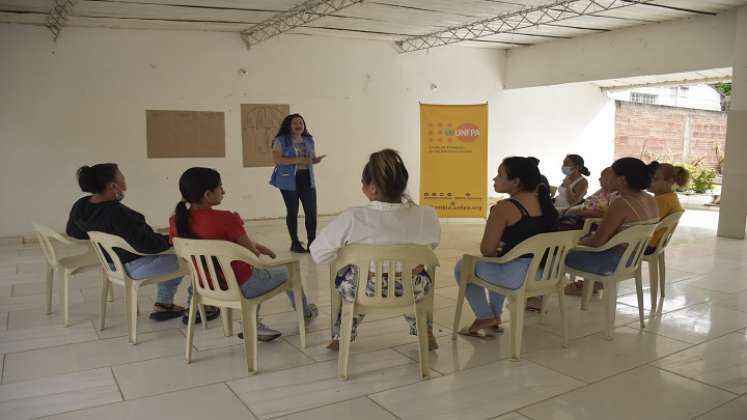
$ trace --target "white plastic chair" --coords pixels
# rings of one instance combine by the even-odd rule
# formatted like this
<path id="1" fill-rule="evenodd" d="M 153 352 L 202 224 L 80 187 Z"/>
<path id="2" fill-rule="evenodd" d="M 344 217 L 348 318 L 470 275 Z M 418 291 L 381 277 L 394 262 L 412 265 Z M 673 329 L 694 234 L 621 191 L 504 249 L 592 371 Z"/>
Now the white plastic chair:
<path id="1" fill-rule="evenodd" d="M 655 230 L 655 232 L 663 231 L 662 236 L 657 244 L 653 253 L 648 255 L 644 254 L 643 261 L 648 263 L 650 284 L 651 304 L 652 312 L 656 309 L 658 304 L 657 300 L 658 290 L 660 290 L 662 302 L 665 296 L 666 276 L 665 250 L 673 235 L 684 212 L 684 211 L 671 214 L 660 221 Z"/>
<path id="2" fill-rule="evenodd" d="M 72 275 L 98 267 L 99 263 L 95 253 L 88 241 L 71 238 L 57 232 L 53 229 L 38 222 L 32 222 L 39 243 L 47 261 L 46 274 L 46 302 L 47 314 L 52 314 L 52 296 L 55 273 L 60 273 L 62 277 L 62 283 L 59 290 L 60 302 L 63 312 L 64 327 L 69 327 L 69 283 Z M 58 257 L 53 242 L 57 242 L 65 246 L 86 246 L 88 251 L 83 254 L 66 257 Z"/>
<path id="3" fill-rule="evenodd" d="M 257 258 L 245 247 L 231 242 L 219 240 L 203 240 L 175 238 L 174 243 L 177 255 L 186 262 L 192 275 L 193 297 L 190 306 L 186 348 L 186 357 L 187 363 L 191 362 L 192 347 L 194 331 L 196 305 L 211 305 L 225 308 L 221 311 L 225 336 L 233 335 L 232 328 L 231 309 L 240 310 L 242 318 L 246 362 L 249 373 L 258 372 L 257 337 L 257 309 L 261 303 L 289 290 L 293 292 L 294 303 L 298 317 L 300 345 L 303 350 L 306 346 L 305 325 L 303 306 L 303 290 L 300 271 L 300 262 L 294 259 L 290 259 L 267 262 Z M 245 262 L 256 268 L 266 269 L 271 267 L 286 266 L 289 273 L 288 281 L 265 294 L 251 299 L 243 296 L 231 265 L 232 260 Z M 225 285 L 227 289 L 221 289 L 220 282 Z M 225 282 L 217 281 L 221 277 Z"/>
<path id="4" fill-rule="evenodd" d="M 462 259 L 457 304 L 452 335 L 452 339 L 456 340 L 467 286 L 474 284 L 507 297 L 511 314 L 511 337 L 512 359 L 519 360 L 521 352 L 524 316 L 527 298 L 558 293 L 564 347 L 566 346 L 567 334 L 564 288 L 565 284 L 565 256 L 578 242 L 580 231 L 564 231 L 535 235 L 523 241 L 502 257 L 484 257 L 465 254 Z M 510 262 L 526 255 L 532 255 L 523 285 L 517 289 L 511 289 L 492 284 L 474 275 L 476 263 L 490 263 L 501 264 Z M 544 306 L 547 298 L 543 298 L 543 306 L 540 317 L 544 317 Z"/>
<path id="5" fill-rule="evenodd" d="M 330 280 L 333 324 L 342 306 L 338 363 L 338 377 L 343 380 L 347 380 L 353 321 L 355 314 L 384 313 L 409 314 L 414 313 L 418 335 L 420 376 L 424 378 L 429 377 L 427 320 L 432 317 L 433 307 L 433 291 L 419 302 L 415 301 L 413 286 L 413 268 L 423 264 L 434 285 L 436 281 L 436 268 L 439 264 L 438 259 L 429 245 L 374 245 L 352 244 L 344 247 L 339 251 L 336 260 L 330 264 Z M 355 302 L 342 301 L 334 286 L 337 272 L 349 264 L 358 268 L 359 276 Z M 374 296 L 367 296 L 366 291 L 371 263 L 376 266 Z M 388 280 L 386 297 L 382 296 L 383 279 L 385 272 Z M 397 296 L 395 283 L 401 276 L 402 296 Z M 384 271 L 384 262 L 388 263 L 388 272 Z"/>
<path id="6" fill-rule="evenodd" d="M 604 285 L 606 302 L 606 338 L 610 340 L 613 338 L 616 312 L 617 294 L 617 283 L 631 278 L 635 278 L 639 310 L 639 315 L 641 328 L 645 328 L 642 283 L 640 268 L 646 247 L 657 224 L 641 224 L 628 227 L 611 238 L 605 245 L 598 247 L 577 246 L 573 250 L 596 253 L 604 251 L 620 246 L 626 247 L 614 271 L 607 275 L 600 275 L 579 270 L 569 266 L 567 270 L 572 282 L 577 276 L 585 279 L 583 288 L 581 310 L 587 310 L 593 291 L 594 282 L 598 281 Z"/>
<path id="7" fill-rule="evenodd" d="M 178 263 L 178 267 L 176 271 L 162 275 L 148 277 L 136 280 L 131 278 L 126 271 L 123 263 L 114 249 L 119 249 L 142 256 L 165 254 L 169 254 L 169 251 L 157 254 L 145 254 L 137 251 L 133 248 L 121 237 L 102 232 L 90 231 L 88 234 L 99 261 L 106 274 L 102 286 L 100 309 L 99 329 L 104 330 L 107 305 L 107 296 L 112 283 L 124 288 L 126 318 L 127 320 L 129 343 L 137 344 L 138 300 L 138 291 L 142 287 L 170 280 L 188 274 L 188 270 L 180 259 Z M 106 259 L 107 255 L 111 262 Z"/>

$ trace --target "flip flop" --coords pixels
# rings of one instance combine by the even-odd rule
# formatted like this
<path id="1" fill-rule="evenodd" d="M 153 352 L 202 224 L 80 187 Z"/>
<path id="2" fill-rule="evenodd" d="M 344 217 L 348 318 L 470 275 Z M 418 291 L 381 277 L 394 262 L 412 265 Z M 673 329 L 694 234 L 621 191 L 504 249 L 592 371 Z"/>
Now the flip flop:
<path id="1" fill-rule="evenodd" d="M 491 331 L 498 334 L 503 334 L 505 331 L 503 327 L 499 325 L 495 325 L 491 327 L 490 326 Z"/>
<path id="2" fill-rule="evenodd" d="M 487 334 L 477 331 L 479 332 L 473 332 L 469 330 L 469 327 L 464 327 L 458 331 L 458 334 L 461 335 L 468 337 L 477 338 L 488 341 L 493 340 L 497 337 L 491 334 Z"/>
<path id="3" fill-rule="evenodd" d="M 174 304 L 169 304 L 155 303 L 153 308 L 159 308 L 150 314 L 149 318 L 156 321 L 164 321 L 183 316 L 184 308 Z"/>

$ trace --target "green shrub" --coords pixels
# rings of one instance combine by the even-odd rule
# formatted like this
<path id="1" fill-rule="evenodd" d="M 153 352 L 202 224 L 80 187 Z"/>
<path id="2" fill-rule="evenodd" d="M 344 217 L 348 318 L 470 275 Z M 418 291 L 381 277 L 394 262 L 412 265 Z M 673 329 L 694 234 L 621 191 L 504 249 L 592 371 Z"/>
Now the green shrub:
<path id="1" fill-rule="evenodd" d="M 699 161 L 693 161 L 692 163 L 684 165 L 690 173 L 690 182 L 687 188 L 692 190 L 696 193 L 705 193 L 713 189 L 714 185 L 714 181 L 718 175 L 718 171 L 715 169 L 703 166 Z"/>

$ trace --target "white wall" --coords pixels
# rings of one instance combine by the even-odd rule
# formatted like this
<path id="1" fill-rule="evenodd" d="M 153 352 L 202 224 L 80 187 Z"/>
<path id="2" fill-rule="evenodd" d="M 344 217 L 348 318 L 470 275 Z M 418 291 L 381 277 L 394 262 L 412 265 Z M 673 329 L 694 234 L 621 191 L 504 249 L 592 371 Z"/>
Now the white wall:
<path id="1" fill-rule="evenodd" d="M 45 28 L 0 23 L 0 167 L 4 173 L 0 181 L 0 237 L 29 233 L 31 220 L 40 220 L 62 229 L 72 202 L 81 195 L 73 174 L 80 165 L 106 161 L 119 162 L 128 182 L 127 204 L 145 214 L 151 224 L 164 225 L 179 197 L 176 181 L 183 170 L 194 165 L 214 167 L 222 173 L 227 194 L 224 208 L 236 210 L 248 218 L 281 216 L 285 212 L 279 192 L 267 184 L 272 168 L 242 169 L 239 103 L 290 103 L 292 112 L 302 112 L 317 140 L 318 151 L 329 156 L 318 169 L 320 213 L 332 213 L 363 201 L 360 191 L 360 173 L 369 153 L 388 146 L 401 150 L 410 169 L 412 194 L 416 193 L 419 182 L 419 101 L 437 103 L 494 103 L 499 92 L 503 51 L 457 47 L 399 56 L 390 42 L 295 36 L 285 36 L 247 51 L 237 34 L 209 32 L 117 30 L 65 27 L 56 46 Z M 170 109 L 224 111 L 226 115 L 226 159 L 146 159 L 144 109 Z M 239 67 L 249 70 L 245 78 L 238 76 Z M 430 83 L 438 84 L 438 91 L 430 91 Z"/>
<path id="2" fill-rule="evenodd" d="M 285 213 L 279 193 L 267 183 L 272 168 L 242 169 L 239 103 L 290 103 L 292 112 L 302 112 L 317 140 L 319 152 L 329 156 L 317 169 L 320 213 L 333 213 L 365 201 L 359 190 L 360 171 L 370 152 L 389 146 L 402 151 L 411 173 L 410 191 L 415 195 L 419 184 L 419 103 L 489 103 L 489 175 L 493 177 L 502 158 L 511 155 L 534 155 L 542 160 L 541 169 L 553 183 L 559 183 L 561 160 L 568 153 L 582 153 L 592 171 L 592 189 L 599 172 L 613 157 L 614 106 L 599 89 L 588 84 L 501 91 L 504 51 L 453 46 L 399 56 L 389 42 L 312 37 L 284 36 L 247 51 L 236 34 L 208 32 L 123 30 L 65 27 L 58 44 L 53 44 L 45 28 L 0 23 L 0 167 L 4 171 L 0 181 L 0 237 L 30 233 L 30 220 L 39 220 L 62 229 L 72 202 L 81 195 L 73 174 L 80 165 L 108 161 L 119 162 L 128 182 L 127 204 L 145 214 L 151 224 L 164 226 L 178 198 L 177 179 L 185 168 L 196 165 L 214 167 L 222 173 L 227 194 L 223 208 L 239 211 L 246 218 L 279 217 Z M 227 158 L 199 159 L 146 159 L 144 109 L 168 109 L 225 111 Z M 248 69 L 246 77 L 239 77 L 238 68 Z M 438 84 L 438 91 L 431 91 L 430 83 Z"/>
<path id="3" fill-rule="evenodd" d="M 495 176 L 501 159 L 506 156 L 517 155 L 532 155 L 540 159 L 540 169 L 552 184 L 559 185 L 562 181 L 561 165 L 565 155 L 573 153 L 581 155 L 591 172 L 589 179 L 589 194 L 599 188 L 598 179 L 600 171 L 610 165 L 614 156 L 614 135 L 615 111 L 614 102 L 596 86 L 589 84 L 573 84 L 559 86 L 504 90 L 493 108 L 494 116 L 490 130 L 498 136 L 489 146 L 489 175 Z"/>
<path id="4" fill-rule="evenodd" d="M 529 47 L 509 50 L 507 56 L 504 88 L 508 89 L 620 78 L 685 72 L 718 68 L 731 67 L 734 49 L 737 8 L 714 16 L 699 16 L 687 19 L 643 25 L 604 33 L 544 43 Z"/>

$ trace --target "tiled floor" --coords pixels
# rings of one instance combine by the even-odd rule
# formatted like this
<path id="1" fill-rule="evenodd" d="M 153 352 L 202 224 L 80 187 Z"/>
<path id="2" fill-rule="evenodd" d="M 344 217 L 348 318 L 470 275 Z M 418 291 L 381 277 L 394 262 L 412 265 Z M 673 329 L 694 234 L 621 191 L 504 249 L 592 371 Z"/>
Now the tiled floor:
<path id="1" fill-rule="evenodd" d="M 336 353 L 326 350 L 330 311 L 327 266 L 315 266 L 308 257 L 302 257 L 303 280 L 310 300 L 320 305 L 320 316 L 307 330 L 307 349 L 300 351 L 295 314 L 282 296 L 263 305 L 263 321 L 283 332 L 281 340 L 259 344 L 260 373 L 250 376 L 246 372 L 242 342 L 235 337 L 224 337 L 218 322 L 196 330 L 192 365 L 184 361 L 185 329 L 179 319 L 156 324 L 146 317 L 155 291 L 149 287 L 142 290 L 138 345 L 127 344 L 121 289 L 109 307 L 106 330 L 97 331 L 100 273 L 83 273 L 72 280 L 70 316 L 72 325 L 64 329 L 55 296 L 55 312 L 47 316 L 44 310 L 44 266 L 41 251 L 33 245 L 0 245 L 0 419 L 138 419 L 142 418 L 207 419 L 445 419 L 747 419 L 747 242 L 715 238 L 716 212 L 687 211 L 668 251 L 666 298 L 661 309 L 652 313 L 647 289 L 645 299 L 646 329 L 640 330 L 633 281 L 620 284 L 615 341 L 603 340 L 603 306 L 595 299 L 589 311 L 580 312 L 578 298 L 568 298 L 569 348 L 561 348 L 557 299 L 548 301 L 549 315 L 542 325 L 535 314 L 527 314 L 521 362 L 511 361 L 508 334 L 493 341 L 450 340 L 457 291 L 451 270 L 461 254 L 478 252 L 482 224 L 444 223 L 442 245 L 437 251 L 442 264 L 435 287 L 435 320 L 440 349 L 430 355 L 433 377 L 423 382 L 417 378 L 417 343 L 398 316 L 370 316 L 361 327 L 359 338 L 353 346 L 349 382 L 336 379 Z M 249 229 L 258 240 L 279 251 L 287 247 L 284 224 L 279 221 L 249 222 Z M 465 305 L 463 323 L 471 322 L 472 313 Z M 182 303 L 187 289 L 181 286 L 178 298 Z"/>

